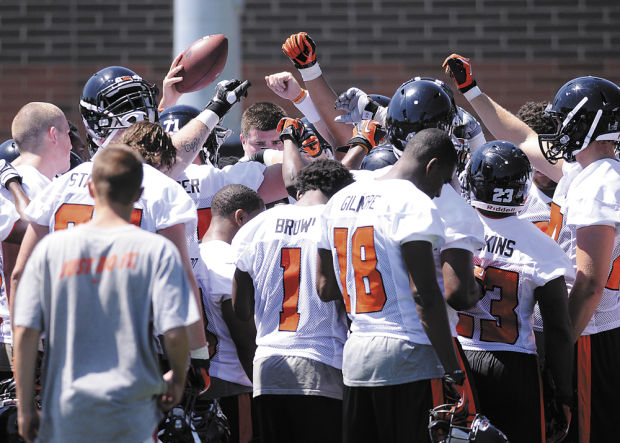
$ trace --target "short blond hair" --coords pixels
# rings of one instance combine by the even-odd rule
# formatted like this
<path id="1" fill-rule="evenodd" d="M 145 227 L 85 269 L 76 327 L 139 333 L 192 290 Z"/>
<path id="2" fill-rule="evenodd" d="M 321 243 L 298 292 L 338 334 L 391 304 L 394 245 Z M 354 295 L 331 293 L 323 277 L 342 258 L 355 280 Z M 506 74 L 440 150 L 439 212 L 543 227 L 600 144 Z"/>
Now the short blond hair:
<path id="1" fill-rule="evenodd" d="M 50 103 L 40 102 L 30 102 L 22 107 L 14 117 L 11 128 L 12 136 L 21 152 L 37 152 L 41 145 L 41 138 L 52 126 L 59 129 L 66 120 L 66 118 L 62 110 L 56 106 Z"/>

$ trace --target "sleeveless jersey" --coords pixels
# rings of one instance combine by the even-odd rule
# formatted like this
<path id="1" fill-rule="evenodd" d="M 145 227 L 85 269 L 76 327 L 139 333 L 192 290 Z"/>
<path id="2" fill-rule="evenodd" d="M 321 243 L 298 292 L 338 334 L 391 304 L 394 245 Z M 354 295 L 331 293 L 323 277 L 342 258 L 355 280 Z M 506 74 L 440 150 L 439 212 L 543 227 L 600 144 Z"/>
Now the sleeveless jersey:
<path id="1" fill-rule="evenodd" d="M 254 361 L 274 355 L 295 356 L 313 359 L 338 369 L 342 367 L 342 349 L 346 339 L 347 329 L 344 313 L 339 312 L 335 302 L 323 302 L 318 296 L 315 283 L 316 277 L 317 245 L 321 235 L 320 218 L 324 205 L 305 206 L 281 205 L 261 213 L 241 228 L 233 240 L 237 268 L 248 273 L 253 279 L 255 291 L 255 317 L 257 329 L 257 348 Z"/>
<path id="2" fill-rule="evenodd" d="M 513 216 L 500 219 L 489 218 L 479 214 L 484 227 L 486 245 L 475 258 L 475 264 L 483 268 L 486 273 L 484 279 L 487 293 L 472 309 L 459 312 L 459 322 L 457 328 L 459 339 L 464 349 L 498 351 L 510 351 L 534 354 L 536 349 L 532 325 L 535 300 L 534 293 L 535 289 L 559 277 L 574 274 L 571 262 L 558 245 L 531 223 Z"/>
<path id="3" fill-rule="evenodd" d="M 50 232 L 65 229 L 91 220 L 94 210 L 94 201 L 88 190 L 87 183 L 92 171 L 93 162 L 85 162 L 54 180 L 32 200 L 26 211 L 27 215 L 31 221 L 44 226 L 49 226 Z M 131 222 L 145 230 L 153 232 L 181 223 L 191 223 L 196 221 L 196 210 L 192 201 L 178 184 L 160 172 L 148 165 L 144 164 L 143 192 L 141 197 L 134 205 L 134 210 L 131 217 Z"/>
<path id="4" fill-rule="evenodd" d="M 352 323 L 351 328 L 352 334 L 391 337 L 421 344 L 430 344 L 420 322 L 409 284 L 409 277 L 402 258 L 401 245 L 411 241 L 428 241 L 434 247 L 440 247 L 444 242 L 445 229 L 436 206 L 429 197 L 407 180 L 365 180 L 351 184 L 334 195 L 327 204 L 322 219 L 323 229 L 320 247 L 332 252 L 335 273 Z"/>
<path id="5" fill-rule="evenodd" d="M 566 195 L 566 210 L 562 210 L 567 225 L 575 237 L 571 243 L 576 246 L 576 233 L 579 228 L 587 226 L 598 225 L 612 226 L 615 231 L 615 237 L 608 277 L 601 300 L 593 316 L 584 331 L 583 335 L 594 334 L 616 328 L 620 326 L 620 198 L 620 162 L 616 159 L 603 159 L 594 162 L 585 168 L 574 178 Z M 575 258 L 575 249 L 571 256 Z M 576 267 L 576 258 L 573 263 Z"/>
<path id="6" fill-rule="evenodd" d="M 200 244 L 201 260 L 195 270 L 198 283 L 202 298 L 206 319 L 205 323 L 210 351 L 210 362 L 209 375 L 223 380 L 251 387 L 252 383 L 246 374 L 239 360 L 236 348 L 227 325 L 223 319 L 222 308 L 222 303 L 232 298 L 232 284 L 235 267 L 233 250 L 231 245 L 223 241 L 215 240 Z"/>

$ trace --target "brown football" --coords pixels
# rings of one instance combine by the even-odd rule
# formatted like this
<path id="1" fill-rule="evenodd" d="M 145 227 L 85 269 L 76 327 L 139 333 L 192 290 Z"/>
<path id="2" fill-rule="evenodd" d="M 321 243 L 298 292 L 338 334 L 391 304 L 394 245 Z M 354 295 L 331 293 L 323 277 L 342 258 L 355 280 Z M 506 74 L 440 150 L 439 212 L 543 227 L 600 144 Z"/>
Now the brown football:
<path id="1" fill-rule="evenodd" d="M 177 75 L 184 79 L 174 85 L 180 93 L 186 93 L 199 90 L 209 85 L 217 78 L 224 68 L 226 63 L 228 51 L 228 41 L 226 36 L 222 34 L 216 34 L 203 37 L 190 45 L 182 54 L 177 64 L 183 65 L 183 67 Z"/>

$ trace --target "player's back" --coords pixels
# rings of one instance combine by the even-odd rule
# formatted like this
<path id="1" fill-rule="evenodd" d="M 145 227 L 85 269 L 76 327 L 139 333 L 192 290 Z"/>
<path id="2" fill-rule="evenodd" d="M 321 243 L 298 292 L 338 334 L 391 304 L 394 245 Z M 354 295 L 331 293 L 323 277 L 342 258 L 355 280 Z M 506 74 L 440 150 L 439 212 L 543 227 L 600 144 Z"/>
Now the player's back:
<path id="1" fill-rule="evenodd" d="M 535 300 L 534 291 L 553 279 L 574 273 L 570 261 L 558 245 L 529 221 L 513 216 L 502 218 L 491 218 L 480 214 L 480 219 L 484 225 L 486 246 L 474 257 L 475 264 L 485 270 L 486 295 L 472 308 L 459 313 L 459 322 L 457 326 L 460 341 L 465 349 L 476 349 L 513 351 L 533 354 L 536 350 L 532 326 L 532 317 Z"/>
<path id="2" fill-rule="evenodd" d="M 50 232 L 65 229 L 91 220 L 94 210 L 94 199 L 90 196 L 87 184 L 92 171 L 93 162 L 85 162 L 50 183 L 30 204 L 27 209 L 27 213 L 30 220 L 44 226 L 49 226 Z M 195 207 L 190 199 L 177 183 L 152 167 L 144 164 L 143 192 L 140 198 L 134 205 L 134 210 L 131 216 L 131 222 L 145 230 L 153 232 L 181 223 L 192 222 L 196 217 Z"/>
<path id="3" fill-rule="evenodd" d="M 293 355 L 317 360 L 336 368 L 341 367 L 343 345 L 346 338 L 346 324 L 343 313 L 339 312 L 335 303 L 323 303 L 316 292 L 315 278 L 316 274 L 317 246 L 320 236 L 320 217 L 324 205 L 307 206 L 281 205 L 265 211 L 243 226 L 232 241 L 237 253 L 237 267 L 249 273 L 255 284 L 255 306 L 254 310 L 257 328 L 257 349 L 255 359 L 272 355 Z"/>
<path id="4" fill-rule="evenodd" d="M 436 207 L 429 197 L 407 180 L 370 180 L 352 184 L 335 194 L 326 205 L 323 217 L 323 238 L 319 247 L 332 251 L 334 265 L 347 310 L 353 321 L 351 329 L 354 334 L 369 335 L 380 335 L 408 340 L 421 344 L 431 344 L 421 326 L 409 284 L 409 277 L 403 263 L 401 245 L 410 241 L 427 241 L 437 247 L 443 243 L 444 227 Z"/>

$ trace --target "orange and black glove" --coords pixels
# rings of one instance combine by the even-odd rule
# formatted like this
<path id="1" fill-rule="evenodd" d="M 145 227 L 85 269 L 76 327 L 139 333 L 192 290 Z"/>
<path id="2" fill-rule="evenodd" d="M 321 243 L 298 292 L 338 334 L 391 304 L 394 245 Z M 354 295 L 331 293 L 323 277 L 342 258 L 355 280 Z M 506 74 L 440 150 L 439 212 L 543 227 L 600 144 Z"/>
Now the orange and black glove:
<path id="1" fill-rule="evenodd" d="M 464 93 L 468 91 L 476 86 L 476 82 L 473 76 L 470 60 L 458 54 L 454 53 L 445 59 L 442 65 L 446 73 L 453 79 L 457 86 L 459 92 Z"/>
<path id="2" fill-rule="evenodd" d="M 311 131 L 306 130 L 302 136 L 301 146 L 299 146 L 299 150 L 304 153 L 311 157 L 315 158 L 321 155 L 323 151 L 319 138 L 315 134 L 310 132 Z"/>
<path id="3" fill-rule="evenodd" d="M 278 124 L 277 129 L 280 138 L 283 142 L 288 139 L 294 142 L 298 147 L 301 146 L 303 134 L 304 134 L 304 127 L 303 123 L 301 119 L 297 119 L 285 117 L 286 118 L 282 118 Z"/>
<path id="4" fill-rule="evenodd" d="M 282 46 L 284 52 L 294 64 L 297 69 L 305 69 L 315 65 L 317 61 L 316 52 L 316 45 L 310 36 L 305 32 L 299 32 L 301 33 L 294 34 L 289 37 Z"/>
<path id="5" fill-rule="evenodd" d="M 378 145 L 385 136 L 386 132 L 379 122 L 374 120 L 363 120 L 356 124 L 353 131 L 353 136 L 347 143 L 348 146 L 361 146 L 365 148 L 368 154 L 371 149 Z"/>

